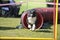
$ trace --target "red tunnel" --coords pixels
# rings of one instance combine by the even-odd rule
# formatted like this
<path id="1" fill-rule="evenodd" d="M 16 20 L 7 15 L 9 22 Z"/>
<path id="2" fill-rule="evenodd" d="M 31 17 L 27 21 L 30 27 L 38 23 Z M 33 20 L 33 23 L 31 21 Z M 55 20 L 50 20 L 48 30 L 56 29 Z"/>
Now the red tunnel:
<path id="1" fill-rule="evenodd" d="M 53 21 L 53 18 L 54 8 L 35 8 L 37 16 L 37 23 L 36 21 L 37 25 L 36 23 L 36 29 L 39 28 L 41 28 L 45 20 L 46 21 Z M 22 23 L 22 25 L 26 28 L 28 28 L 27 19 L 27 14 L 28 12 L 27 11 L 23 13 L 21 17 Z M 60 21 L 60 15 L 59 17 L 60 13 L 60 7 L 58 10 L 59 14 L 58 12 L 58 18 Z"/>

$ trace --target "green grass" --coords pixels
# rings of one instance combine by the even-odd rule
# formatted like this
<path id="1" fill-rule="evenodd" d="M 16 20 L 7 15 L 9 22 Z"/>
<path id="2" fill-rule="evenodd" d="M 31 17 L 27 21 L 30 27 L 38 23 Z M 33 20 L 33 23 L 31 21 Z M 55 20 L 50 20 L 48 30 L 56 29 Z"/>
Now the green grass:
<path id="1" fill-rule="evenodd" d="M 57 34 L 58 40 L 60 40 L 60 24 L 58 24 L 57 29 Z"/>
<path id="2" fill-rule="evenodd" d="M 26 2 L 25 4 L 24 2 L 20 8 L 20 13 L 18 14 L 20 14 L 24 11 L 31 9 L 36 8 L 46 7 L 46 4 L 42 4 L 44 5 L 40 4 L 40 2 L 46 2 L 46 0 L 29 0 L 28 4 L 27 6 L 27 0 L 15 0 L 16 2 L 20 2 L 21 1 Z M 36 1 L 38 2 L 33 2 Z"/>
<path id="3" fill-rule="evenodd" d="M 20 19 L 18 18 L 0 18 L 0 27 L 1 25 L 4 26 L 10 26 L 11 28 L 11 24 L 13 26 L 15 26 L 19 25 L 20 21 Z"/>
<path id="4" fill-rule="evenodd" d="M 53 38 L 53 28 L 51 29 L 42 29 L 34 31 L 31 31 L 27 29 L 16 29 L 16 26 L 21 25 L 19 24 L 20 22 L 20 18 L 6 18 L 0 17 L 0 37 L 27 37 L 40 38 Z M 52 25 L 51 27 L 53 27 Z M 43 37 L 43 35 L 44 35 L 44 36 Z M 47 35 L 48 35 L 48 36 L 47 37 Z"/>

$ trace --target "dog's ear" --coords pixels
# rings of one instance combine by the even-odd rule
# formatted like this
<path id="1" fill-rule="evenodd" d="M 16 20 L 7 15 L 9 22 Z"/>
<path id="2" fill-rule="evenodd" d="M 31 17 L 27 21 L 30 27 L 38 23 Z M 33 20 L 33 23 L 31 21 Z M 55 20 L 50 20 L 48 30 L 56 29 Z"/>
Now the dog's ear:
<path id="1" fill-rule="evenodd" d="M 36 12 L 36 10 L 35 9 L 31 9 L 27 11 L 29 12 L 27 13 L 31 14 Z"/>
<path id="2" fill-rule="evenodd" d="M 29 14 L 31 10 L 27 10 L 27 11 Z"/>
<path id="3" fill-rule="evenodd" d="M 31 13 L 33 13 L 37 11 L 35 9 L 31 9 Z"/>

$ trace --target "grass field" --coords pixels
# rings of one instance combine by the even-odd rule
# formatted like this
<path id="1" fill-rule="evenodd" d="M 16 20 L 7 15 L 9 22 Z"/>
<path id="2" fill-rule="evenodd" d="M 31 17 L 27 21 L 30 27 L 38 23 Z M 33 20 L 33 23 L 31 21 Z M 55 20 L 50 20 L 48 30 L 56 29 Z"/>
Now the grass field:
<path id="1" fill-rule="evenodd" d="M 40 4 L 40 2 L 46 2 L 46 0 L 29 0 L 27 5 L 27 0 L 16 0 L 14 1 L 18 2 L 22 1 L 26 3 L 23 3 L 21 7 L 20 6 L 21 11 L 20 9 L 20 14 L 24 11 L 28 10 L 29 9 L 42 7 L 46 7 L 46 4 L 42 4 L 44 5 Z M 34 1 L 35 1 L 35 2 L 34 3 Z M 36 3 L 36 1 L 37 1 L 37 2 Z"/>
<path id="2" fill-rule="evenodd" d="M 43 29 L 37 30 L 34 32 L 27 29 L 16 29 L 16 26 L 21 25 L 19 24 L 20 22 L 20 18 L 4 18 L 0 17 L 0 37 L 7 37 L 5 36 L 10 37 L 31 37 L 38 38 L 36 37 L 41 38 L 48 38 L 46 37 L 51 38 L 53 38 L 53 29 Z M 51 25 L 51 27 L 52 27 L 52 26 Z M 43 35 L 44 35 L 44 36 L 43 37 Z M 49 36 L 46 36 L 47 35 Z"/>
<path id="3" fill-rule="evenodd" d="M 58 40 L 60 40 L 60 29 L 59 31 L 60 27 L 60 24 L 58 24 L 57 29 L 57 34 Z"/>

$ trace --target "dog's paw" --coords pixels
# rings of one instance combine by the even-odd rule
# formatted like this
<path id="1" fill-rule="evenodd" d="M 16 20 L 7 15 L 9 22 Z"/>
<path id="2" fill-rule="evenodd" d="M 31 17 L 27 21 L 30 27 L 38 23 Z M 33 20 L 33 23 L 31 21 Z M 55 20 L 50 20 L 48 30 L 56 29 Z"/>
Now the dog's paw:
<path id="1" fill-rule="evenodd" d="M 31 25 L 28 25 L 28 28 L 31 28 Z"/>
<path id="2" fill-rule="evenodd" d="M 35 30 L 35 24 L 33 24 L 32 29 L 33 30 Z"/>
<path id="3" fill-rule="evenodd" d="M 30 30 L 32 30 L 31 28 Z"/>

